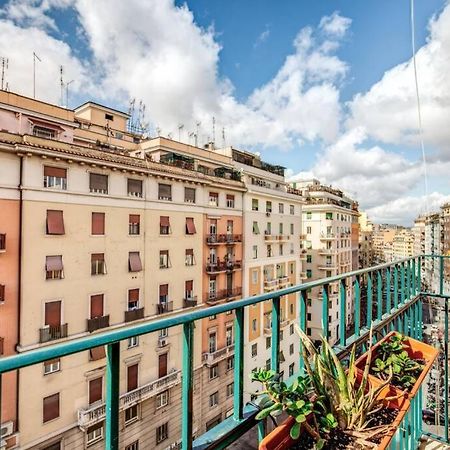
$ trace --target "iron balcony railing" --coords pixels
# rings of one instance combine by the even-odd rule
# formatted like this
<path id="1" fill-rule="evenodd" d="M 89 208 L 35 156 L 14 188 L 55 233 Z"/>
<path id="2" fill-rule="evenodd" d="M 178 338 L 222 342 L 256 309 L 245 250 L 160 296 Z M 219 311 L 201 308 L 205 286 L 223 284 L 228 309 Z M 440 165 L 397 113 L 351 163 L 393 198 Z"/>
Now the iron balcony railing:
<path id="1" fill-rule="evenodd" d="M 140 307 L 142 308 L 137 308 L 126 311 L 125 312 L 124 318 L 125 322 L 129 322 L 144 318 L 144 307 Z"/>
<path id="2" fill-rule="evenodd" d="M 44 343 L 50 341 L 68 337 L 68 326 L 66 322 L 65 324 L 61 324 L 56 326 L 47 326 L 40 329 L 40 343 Z"/>
<path id="3" fill-rule="evenodd" d="M 242 268 L 242 262 L 239 260 L 231 260 L 229 261 L 217 261 L 213 263 L 207 263 L 206 266 L 206 272 L 209 273 L 216 273 L 229 271 L 238 270 Z"/>
<path id="4" fill-rule="evenodd" d="M 173 311 L 173 301 L 166 301 L 168 302 L 163 302 L 156 305 L 156 314 L 165 314 L 165 313 Z"/>
<path id="5" fill-rule="evenodd" d="M 212 304 L 236 297 L 241 296 L 242 294 L 242 287 L 233 287 L 235 288 L 223 289 L 213 291 L 206 293 L 205 297 L 205 301 L 210 304 Z"/>
<path id="6" fill-rule="evenodd" d="M 89 332 L 91 332 L 104 328 L 109 327 L 109 315 L 105 315 L 107 316 L 102 316 L 89 319 L 87 319 L 87 328 Z"/>
<path id="7" fill-rule="evenodd" d="M 367 341 L 370 327 L 374 330 L 374 335 L 377 339 L 393 329 L 422 340 L 422 303 L 424 298 L 431 297 L 440 302 L 445 307 L 444 356 L 445 360 L 443 365 L 445 385 L 444 411 L 448 412 L 448 302 L 450 295 L 444 294 L 444 259 L 450 257 L 431 255 L 414 257 L 292 286 L 281 290 L 208 307 L 186 310 L 158 318 L 152 318 L 130 325 L 42 347 L 15 355 L 0 358 L 0 376 L 7 372 L 103 346 L 107 347 L 106 372 L 106 403 L 93 417 L 104 414 L 104 447 L 113 450 L 119 450 L 119 412 L 123 404 L 134 400 L 124 400 L 119 391 L 120 369 L 120 342 L 131 338 L 179 326 L 182 330 L 181 404 L 180 409 L 181 435 L 180 439 L 183 450 L 223 448 L 240 438 L 252 427 L 258 425 L 259 437 L 264 437 L 264 423 L 256 421 L 255 417 L 259 410 L 253 403 L 244 405 L 244 377 L 249 376 L 244 371 L 244 338 L 247 325 L 244 320 L 245 309 L 258 303 L 271 302 L 271 368 L 278 373 L 280 366 L 280 356 L 283 350 L 280 346 L 281 318 L 281 297 L 297 293 L 299 326 L 306 331 L 308 308 L 308 292 L 313 288 L 321 290 L 322 334 L 328 339 L 330 335 L 329 325 L 330 287 L 337 284 L 339 288 L 339 332 L 335 344 L 341 359 L 348 355 L 353 344 L 361 348 Z M 193 435 L 193 400 L 194 350 L 199 344 L 194 341 L 194 323 L 226 312 L 234 312 L 234 322 L 233 415 L 194 440 Z M 406 417 L 397 429 L 390 449 L 416 450 L 423 433 L 421 417 L 422 411 L 422 395 L 416 395 Z M 422 270 L 424 258 L 438 258 L 440 262 L 440 280 L 438 293 L 422 292 Z M 354 316 L 354 323 L 347 323 L 348 286 L 352 286 L 352 296 Z M 443 436 L 432 435 L 448 444 L 448 414 L 444 416 Z M 304 361 L 300 355 L 299 362 L 300 372 L 304 371 Z M 144 394 L 140 390 L 137 399 L 142 398 Z M 82 420 L 90 421 L 89 413 L 86 418 Z"/>
<path id="8" fill-rule="evenodd" d="M 224 359 L 233 355 L 234 355 L 234 344 L 225 347 L 221 349 L 211 352 L 204 353 L 202 357 L 203 361 L 208 365 L 211 365 L 216 363 Z"/>
<path id="9" fill-rule="evenodd" d="M 242 234 L 234 234 L 230 233 L 230 234 L 226 233 L 228 234 L 211 234 L 207 235 L 206 240 L 207 244 L 233 244 L 242 242 Z"/>
<path id="10" fill-rule="evenodd" d="M 185 297 L 183 300 L 183 307 L 186 308 L 197 306 L 198 301 L 198 297 L 196 296 L 191 296 L 189 297 Z"/>

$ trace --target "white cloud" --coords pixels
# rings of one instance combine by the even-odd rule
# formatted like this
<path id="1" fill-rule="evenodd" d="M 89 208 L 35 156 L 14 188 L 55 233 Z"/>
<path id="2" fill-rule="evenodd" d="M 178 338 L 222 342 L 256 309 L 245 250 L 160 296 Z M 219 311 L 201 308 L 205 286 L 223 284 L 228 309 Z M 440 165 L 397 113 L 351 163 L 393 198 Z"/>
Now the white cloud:
<path id="1" fill-rule="evenodd" d="M 266 26 L 266 27 L 258 36 L 254 44 L 254 46 L 255 48 L 264 43 L 269 37 L 271 32 L 268 26 Z"/>
<path id="2" fill-rule="evenodd" d="M 418 145 L 417 136 L 417 106 L 412 61 L 411 60 L 387 71 L 379 82 L 373 85 L 368 92 L 356 95 L 349 104 L 351 116 L 348 122 L 348 128 L 363 125 L 371 136 L 383 142 L 398 144 L 402 143 Z M 447 5 L 439 16 L 433 19 L 429 25 L 430 33 L 427 43 L 417 51 L 416 56 L 425 141 L 427 146 L 436 146 L 450 158 L 450 99 L 450 48 L 450 5 Z"/>
<path id="3" fill-rule="evenodd" d="M 320 20 L 319 26 L 323 31 L 329 35 L 340 38 L 344 36 L 351 24 L 352 20 L 348 18 L 342 16 L 336 11 L 331 15 L 322 17 L 321 22 Z"/>

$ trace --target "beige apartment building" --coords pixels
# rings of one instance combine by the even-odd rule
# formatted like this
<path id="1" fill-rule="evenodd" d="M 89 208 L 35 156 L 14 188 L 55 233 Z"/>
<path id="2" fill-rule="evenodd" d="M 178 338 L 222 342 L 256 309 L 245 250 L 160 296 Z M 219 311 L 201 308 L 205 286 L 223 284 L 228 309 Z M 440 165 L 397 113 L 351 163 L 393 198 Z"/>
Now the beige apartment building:
<path id="1" fill-rule="evenodd" d="M 376 263 L 388 262 L 392 261 L 393 255 L 393 241 L 397 230 L 396 227 L 389 227 L 385 225 L 374 225 L 373 240 L 374 257 Z"/>
<path id="2" fill-rule="evenodd" d="M 374 261 L 373 240 L 373 225 L 368 216 L 366 212 L 361 212 L 358 219 L 359 225 L 359 268 L 363 268 L 372 266 Z"/>
<path id="3" fill-rule="evenodd" d="M 305 271 L 307 281 L 333 276 L 350 271 L 354 265 L 353 258 L 358 258 L 357 250 L 352 243 L 352 234 L 356 232 L 351 228 L 359 216 L 356 203 L 341 191 L 321 184 L 317 179 L 293 183 L 293 187 L 301 192 L 306 202 L 303 208 L 302 219 L 302 224 L 306 254 Z M 308 297 L 307 334 L 317 341 L 323 333 L 322 311 L 322 290 L 318 288 L 313 288 Z M 329 293 L 329 315 L 328 319 L 329 331 L 329 339 L 333 343 L 339 339 L 340 305 L 338 283 L 331 283 Z M 348 285 L 346 289 L 346 318 L 347 326 L 351 326 L 354 320 L 354 314 L 352 300 L 352 286 Z"/>
<path id="4" fill-rule="evenodd" d="M 18 197 L 17 186 L 21 185 L 21 199 L 17 204 L 23 219 L 21 235 L 22 257 L 20 304 L 21 316 L 17 351 L 21 352 L 89 334 L 108 327 L 116 327 L 173 313 L 184 308 L 199 307 L 205 298 L 205 241 L 210 233 L 206 217 L 224 217 L 228 227 L 233 220 L 233 235 L 241 232 L 244 187 L 228 158 L 205 151 L 203 164 L 198 164 L 204 149 L 197 149 L 196 167 L 186 167 L 169 160 L 159 162 L 154 155 L 178 144 L 164 139 L 143 141 L 125 130 L 126 114 L 92 103 L 71 111 L 0 91 L 0 171 L 2 202 L 7 195 Z M 20 449 L 56 450 L 60 449 L 103 448 L 105 350 L 99 348 L 85 354 L 79 354 L 21 370 L 18 394 L 20 431 L 13 422 L 12 434 L 19 430 Z M 159 450 L 178 447 L 180 433 L 181 329 L 171 329 L 122 343 L 121 362 L 121 449 L 150 448 Z M 211 360 L 209 349 L 204 347 L 205 331 L 197 326 L 194 339 L 199 343 L 194 358 L 194 432 L 199 434 L 225 417 L 232 405 L 232 390 L 207 363 Z M 217 328 L 217 347 L 229 342 L 228 326 L 233 317 L 210 318 Z M 235 299 L 241 285 L 240 272 L 232 265 L 233 283 L 225 294 L 223 301 Z M 218 369 L 229 377 L 233 364 L 231 345 L 226 358 Z M 13 299 L 13 281 L 10 275 L 4 283 Z M 239 250 L 228 253 L 232 264 L 240 258 Z M 221 283 L 228 282 L 224 274 Z"/>
<path id="5" fill-rule="evenodd" d="M 401 229 L 394 235 L 393 242 L 393 260 L 411 257 L 414 253 L 414 233 L 409 229 Z"/>

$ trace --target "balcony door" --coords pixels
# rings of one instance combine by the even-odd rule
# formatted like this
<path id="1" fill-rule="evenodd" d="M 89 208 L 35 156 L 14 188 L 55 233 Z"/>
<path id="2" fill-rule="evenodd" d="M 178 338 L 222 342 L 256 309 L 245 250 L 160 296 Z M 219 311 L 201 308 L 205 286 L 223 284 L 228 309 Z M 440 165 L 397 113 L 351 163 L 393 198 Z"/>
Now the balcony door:
<path id="1" fill-rule="evenodd" d="M 210 219 L 209 230 L 209 234 L 214 235 L 218 234 L 217 233 L 217 221 L 216 219 L 212 219 L 211 221 Z"/>
<path id="2" fill-rule="evenodd" d="M 90 315 L 91 319 L 92 319 L 104 316 L 103 305 L 103 294 L 97 294 L 99 295 L 95 295 L 91 296 L 90 301 Z"/>
<path id="3" fill-rule="evenodd" d="M 214 353 L 217 349 L 217 336 L 215 332 L 213 332 L 209 334 L 209 353 Z"/>
<path id="4" fill-rule="evenodd" d="M 45 303 L 45 325 L 51 327 L 59 327 L 61 324 L 61 301 L 56 301 L 52 302 Z"/>
<path id="5" fill-rule="evenodd" d="M 217 252 L 215 248 L 210 248 L 209 255 L 210 264 L 216 264 L 217 262 Z"/>
<path id="6" fill-rule="evenodd" d="M 231 291 L 233 287 L 233 274 L 231 273 L 227 273 L 226 278 L 226 285 L 227 291 Z"/>
<path id="7" fill-rule="evenodd" d="M 165 377 L 167 374 L 168 354 L 169 353 L 163 353 L 165 354 L 160 354 L 158 358 L 159 358 L 158 365 L 158 372 L 159 378 Z"/>

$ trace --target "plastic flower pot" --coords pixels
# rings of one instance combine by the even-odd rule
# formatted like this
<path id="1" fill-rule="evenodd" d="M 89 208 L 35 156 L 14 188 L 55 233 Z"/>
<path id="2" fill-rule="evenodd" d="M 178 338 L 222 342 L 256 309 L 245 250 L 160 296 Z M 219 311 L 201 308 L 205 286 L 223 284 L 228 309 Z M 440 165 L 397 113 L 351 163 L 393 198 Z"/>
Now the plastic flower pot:
<path id="1" fill-rule="evenodd" d="M 424 360 L 424 366 L 413 387 L 405 390 L 405 395 L 412 399 L 417 393 L 425 378 L 432 366 L 439 353 L 439 350 L 429 345 L 407 336 L 405 336 L 404 349 L 408 354 L 411 359 L 420 360 Z M 372 365 L 377 357 L 377 351 L 382 343 L 388 341 L 398 332 L 392 331 L 374 345 L 372 347 Z M 365 366 L 368 355 L 367 351 L 358 358 L 355 364 L 357 368 L 363 371 Z M 378 385 L 384 382 L 378 377 L 369 373 L 369 379 L 374 385 Z M 398 386 L 396 390 L 401 390 Z"/>

